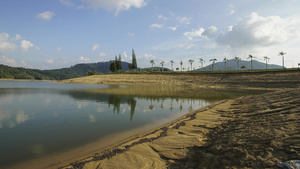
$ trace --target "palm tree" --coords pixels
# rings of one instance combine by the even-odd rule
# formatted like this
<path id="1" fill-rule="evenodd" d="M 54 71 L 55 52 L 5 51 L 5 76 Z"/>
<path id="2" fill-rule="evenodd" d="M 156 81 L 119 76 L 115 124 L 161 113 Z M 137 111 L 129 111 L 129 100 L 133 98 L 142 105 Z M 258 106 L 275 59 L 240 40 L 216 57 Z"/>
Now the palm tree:
<path id="1" fill-rule="evenodd" d="M 152 65 L 152 69 L 155 64 L 154 60 L 151 60 L 150 62 Z"/>
<path id="2" fill-rule="evenodd" d="M 252 59 L 256 57 L 253 57 L 255 56 L 249 55 L 248 60 L 250 57 L 251 61 L 251 71 L 253 67 L 252 66 Z"/>
<path id="3" fill-rule="evenodd" d="M 246 69 L 246 66 L 244 65 L 240 68 L 242 69 Z"/>
<path id="4" fill-rule="evenodd" d="M 216 58 L 212 59 L 209 60 L 213 62 L 212 65 L 212 70 L 214 67 L 214 65 L 217 60 Z"/>
<path id="5" fill-rule="evenodd" d="M 190 63 L 191 67 L 191 72 L 192 70 L 192 65 L 194 61 L 195 60 L 190 59 L 188 62 Z"/>
<path id="6" fill-rule="evenodd" d="M 235 57 L 235 61 L 237 62 L 237 71 L 239 68 L 239 63 L 241 60 L 241 58 L 237 57 Z"/>
<path id="7" fill-rule="evenodd" d="M 223 60 L 223 61 L 225 64 L 225 70 L 227 70 L 227 67 L 226 62 L 229 60 L 225 57 Z"/>
<path id="8" fill-rule="evenodd" d="M 266 61 L 266 70 L 267 68 L 267 61 L 268 63 L 270 58 L 268 56 L 264 56 L 264 60 Z"/>
<path id="9" fill-rule="evenodd" d="M 183 64 L 182 60 L 180 60 L 181 70 L 182 72 L 182 66 Z"/>
<path id="10" fill-rule="evenodd" d="M 282 57 L 282 65 L 283 63 L 282 69 L 284 69 L 284 56 L 286 53 L 285 54 L 283 51 L 279 52 L 278 56 L 279 55 L 283 56 Z"/>
<path id="11" fill-rule="evenodd" d="M 163 66 L 165 62 L 163 60 L 160 64 L 162 65 L 162 71 L 164 71 L 164 70 Z"/>
<path id="12" fill-rule="evenodd" d="M 173 64 L 176 63 L 172 60 L 170 61 L 171 63 L 171 68 L 173 71 Z"/>
<path id="13" fill-rule="evenodd" d="M 201 58 L 200 57 L 201 69 L 203 67 L 203 63 L 206 62 Z"/>

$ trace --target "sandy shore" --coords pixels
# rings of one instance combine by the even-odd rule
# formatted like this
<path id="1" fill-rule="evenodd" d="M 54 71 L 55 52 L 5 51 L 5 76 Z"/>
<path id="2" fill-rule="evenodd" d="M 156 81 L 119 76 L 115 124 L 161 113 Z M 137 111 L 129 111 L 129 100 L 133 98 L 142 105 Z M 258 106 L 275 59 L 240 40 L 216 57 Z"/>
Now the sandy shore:
<path id="1" fill-rule="evenodd" d="M 247 96 L 232 100 L 225 100 L 205 107 L 189 114 L 158 129 L 151 131 L 130 139 L 108 150 L 98 153 L 59 168 L 69 169 L 74 168 L 82 168 L 86 169 L 97 168 L 172 168 L 176 169 L 183 168 L 276 168 L 277 162 L 295 159 L 300 159 L 300 134 L 299 129 L 300 125 L 299 121 L 300 115 L 300 91 L 298 87 L 297 89 L 289 89 L 256 96 Z"/>

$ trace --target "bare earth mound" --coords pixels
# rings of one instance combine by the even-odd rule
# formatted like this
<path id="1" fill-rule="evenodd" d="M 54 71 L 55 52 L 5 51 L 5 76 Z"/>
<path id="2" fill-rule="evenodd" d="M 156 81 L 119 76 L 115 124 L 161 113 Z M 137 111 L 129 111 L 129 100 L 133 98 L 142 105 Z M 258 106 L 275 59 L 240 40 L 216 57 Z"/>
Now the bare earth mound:
<path id="1" fill-rule="evenodd" d="M 262 88 L 267 89 L 265 88 L 274 89 L 291 88 L 300 87 L 300 71 L 285 71 L 283 72 L 270 72 L 248 73 L 229 74 L 223 73 L 217 74 L 157 74 L 153 73 L 147 74 L 109 74 L 90 76 L 79 78 L 71 79 L 60 81 L 60 83 L 70 83 L 93 84 L 120 85 L 145 85 L 176 86 L 192 88 L 201 88 L 205 87 L 220 88 L 253 88 L 257 89 Z"/>

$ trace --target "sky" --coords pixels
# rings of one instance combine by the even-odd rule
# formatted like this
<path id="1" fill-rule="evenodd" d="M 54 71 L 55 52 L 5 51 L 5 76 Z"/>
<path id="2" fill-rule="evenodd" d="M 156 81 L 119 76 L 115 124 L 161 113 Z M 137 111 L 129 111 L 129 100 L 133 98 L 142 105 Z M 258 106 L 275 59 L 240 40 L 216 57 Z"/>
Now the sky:
<path id="1" fill-rule="evenodd" d="M 175 62 L 173 68 L 180 67 L 180 60 L 186 69 L 190 66 L 188 60 L 194 60 L 193 67 L 200 68 L 200 57 L 205 61 L 204 65 L 211 64 L 211 59 L 217 59 L 217 61 L 239 57 L 243 60 L 249 60 L 247 55 L 253 55 L 255 60 L 265 63 L 264 56 L 270 57 L 268 64 L 282 65 L 282 57 L 277 54 L 283 50 L 286 67 L 297 67 L 300 62 L 300 0 L 294 0 L 42 0 L 1 0 L 0 5 L 0 64 L 12 66 L 39 69 L 55 69 L 68 67 L 80 63 L 94 63 L 112 60 L 121 54 L 122 61 L 131 62 L 132 49 L 134 49 L 137 59 L 138 66 L 142 68 L 151 67 L 150 61 L 154 60 L 156 66 L 161 66 L 160 62 L 164 61 L 164 67 L 171 67 L 171 60 Z"/>

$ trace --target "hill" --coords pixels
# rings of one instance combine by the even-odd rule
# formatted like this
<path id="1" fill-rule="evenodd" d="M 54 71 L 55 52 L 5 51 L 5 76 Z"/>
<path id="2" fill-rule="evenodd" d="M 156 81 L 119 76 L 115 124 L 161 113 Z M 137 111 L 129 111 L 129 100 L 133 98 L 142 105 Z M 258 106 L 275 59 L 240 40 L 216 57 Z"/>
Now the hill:
<path id="1" fill-rule="evenodd" d="M 243 70 L 250 70 L 251 68 L 251 61 L 247 61 L 241 60 L 239 63 L 239 69 L 237 69 L 237 62 L 233 59 L 229 60 L 226 63 L 227 70 L 242 70 L 241 67 L 243 66 L 247 67 Z M 253 60 L 252 63 L 253 70 L 261 70 L 266 69 L 266 64 L 255 60 Z M 217 67 L 218 70 L 226 70 L 225 67 L 225 63 L 223 62 L 216 62 L 214 65 L 214 71 Z M 273 64 L 268 64 L 268 69 L 280 69 L 283 67 L 278 65 Z M 211 70 L 212 64 L 209 65 L 203 68 L 199 69 L 196 70 L 199 71 Z"/>
<path id="2" fill-rule="evenodd" d="M 95 71 L 101 73 L 106 73 L 110 72 L 110 62 L 99 62 L 97 63 L 79 64 L 72 66 L 69 68 L 56 69 L 50 70 L 46 70 L 30 69 L 18 67 L 18 68 L 8 66 L 0 64 L 0 78 L 19 79 L 25 79 L 46 80 L 60 80 L 72 78 L 80 77 L 84 76 L 85 73 L 89 71 Z M 122 62 L 122 70 L 127 71 L 125 70 L 129 70 L 128 65 L 130 63 L 124 62 Z"/>

